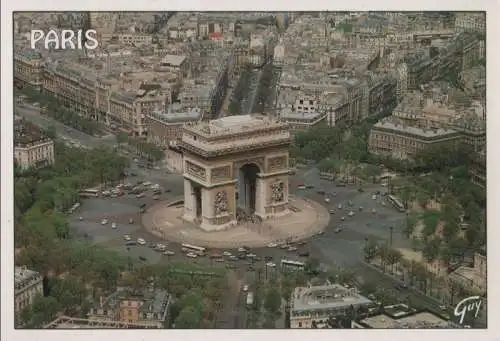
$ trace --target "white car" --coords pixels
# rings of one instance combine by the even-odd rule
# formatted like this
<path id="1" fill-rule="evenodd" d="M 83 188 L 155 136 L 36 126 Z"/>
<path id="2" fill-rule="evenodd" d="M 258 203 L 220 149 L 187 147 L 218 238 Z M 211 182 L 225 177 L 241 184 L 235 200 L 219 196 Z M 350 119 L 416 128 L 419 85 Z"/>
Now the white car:
<path id="1" fill-rule="evenodd" d="M 102 225 L 106 225 L 108 222 L 108 220 L 106 219 L 102 219 L 101 224 Z"/>
<path id="2" fill-rule="evenodd" d="M 231 256 L 232 255 L 231 252 L 225 251 L 223 253 L 224 256 Z"/>
<path id="3" fill-rule="evenodd" d="M 249 288 L 248 285 L 244 285 L 242 289 L 244 291 L 242 292 L 247 292 Z"/>
<path id="4" fill-rule="evenodd" d="M 165 255 L 170 256 L 175 254 L 175 252 L 167 250 L 162 253 Z"/>
<path id="5" fill-rule="evenodd" d="M 373 215 L 374 214 L 376 213 L 376 209 L 374 207 L 372 210 Z"/>
<path id="6" fill-rule="evenodd" d="M 292 246 L 287 249 L 288 252 L 292 252 L 297 251 L 297 248 Z"/>
<path id="7" fill-rule="evenodd" d="M 277 247 L 277 244 L 275 243 L 270 243 L 266 246 L 269 248 L 273 248 Z"/>
<path id="8" fill-rule="evenodd" d="M 147 181 L 143 183 L 143 186 L 148 187 L 146 186 L 150 186 L 153 184 L 151 182 Z"/>
<path id="9" fill-rule="evenodd" d="M 238 252 L 246 252 L 246 249 L 241 247 L 239 249 L 238 247 Z"/>
<path id="10" fill-rule="evenodd" d="M 146 241 L 142 238 L 138 238 L 137 241 L 138 244 L 141 245 L 145 245 L 146 243 Z"/>
<path id="11" fill-rule="evenodd" d="M 326 198 L 324 199 L 326 203 L 329 203 L 330 201 L 330 199 L 328 198 Z"/>
<path id="12" fill-rule="evenodd" d="M 125 235 L 124 238 L 124 240 L 129 241 L 131 241 L 131 236 L 129 235 Z"/>
<path id="13" fill-rule="evenodd" d="M 351 211 L 347 214 L 351 217 L 354 216 L 354 212 L 352 211 Z"/>
<path id="14" fill-rule="evenodd" d="M 159 244 L 155 247 L 160 251 L 164 251 L 166 250 L 166 246 L 162 244 Z"/>
<path id="15" fill-rule="evenodd" d="M 340 218 L 342 219 L 340 220 L 345 221 L 345 217 L 344 216 Z"/>
<path id="16" fill-rule="evenodd" d="M 257 255 L 252 253 L 250 253 L 246 255 L 248 258 L 253 258 L 257 257 Z"/>
<path id="17" fill-rule="evenodd" d="M 116 222 L 113 222 L 111 226 L 113 228 L 111 229 L 116 229 L 117 227 L 117 226 Z"/>
<path id="18" fill-rule="evenodd" d="M 267 264 L 266 262 L 266 266 L 274 268 L 275 266 L 276 268 L 276 264 L 272 262 L 268 262 Z"/>
<path id="19" fill-rule="evenodd" d="M 191 253 L 187 253 L 186 256 L 191 258 L 195 258 L 199 257 L 195 254 L 190 252 Z"/>
<path id="20" fill-rule="evenodd" d="M 335 214 L 335 210 L 332 209 L 330 210 L 329 211 L 330 214 Z"/>
<path id="21" fill-rule="evenodd" d="M 373 194 L 375 195 L 372 195 L 372 200 L 377 200 L 377 195 Z"/>
<path id="22" fill-rule="evenodd" d="M 342 204 L 338 204 L 337 208 L 338 206 L 338 209 L 342 209 Z"/>

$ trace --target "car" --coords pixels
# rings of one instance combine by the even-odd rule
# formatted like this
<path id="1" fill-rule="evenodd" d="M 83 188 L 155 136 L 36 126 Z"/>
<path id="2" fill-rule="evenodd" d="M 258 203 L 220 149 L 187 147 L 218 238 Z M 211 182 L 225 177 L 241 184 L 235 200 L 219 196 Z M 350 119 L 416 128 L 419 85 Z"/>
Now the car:
<path id="1" fill-rule="evenodd" d="M 261 261 L 261 257 L 257 257 L 259 256 L 253 258 L 254 263 L 255 262 Z"/>
<path id="2" fill-rule="evenodd" d="M 334 209 L 330 209 L 329 212 L 329 213 L 333 215 L 334 213 L 335 215 L 335 210 Z"/>
<path id="3" fill-rule="evenodd" d="M 342 228 L 341 227 L 337 227 L 335 230 L 335 233 L 338 233 L 342 231 Z"/>
<path id="4" fill-rule="evenodd" d="M 233 264 L 226 264 L 226 268 L 230 269 L 234 269 L 237 267 Z"/>
<path id="5" fill-rule="evenodd" d="M 377 200 L 377 195 L 373 194 L 372 196 L 372 200 Z"/>
<path id="6" fill-rule="evenodd" d="M 217 262 L 222 263 L 226 261 L 222 258 L 215 258 L 215 262 Z"/>
<path id="7" fill-rule="evenodd" d="M 256 271 L 254 270 L 256 269 L 252 266 L 249 266 L 247 269 L 247 271 L 252 272 Z"/>
<path id="8" fill-rule="evenodd" d="M 135 177 L 138 175 L 136 172 L 130 172 L 130 176 Z"/>
<path id="9" fill-rule="evenodd" d="M 277 247 L 277 244 L 276 243 L 272 243 L 272 242 L 268 244 L 267 245 L 268 248 L 273 248 Z"/>
<path id="10" fill-rule="evenodd" d="M 169 193 L 171 192 L 171 189 L 165 189 L 164 192 Z"/>
<path id="11" fill-rule="evenodd" d="M 297 243 L 297 245 L 302 246 L 307 244 L 307 242 L 305 241 L 301 241 Z"/>
<path id="12" fill-rule="evenodd" d="M 340 209 L 342 209 L 342 204 L 338 204 L 337 208 Z"/>
<path id="13" fill-rule="evenodd" d="M 127 246 L 133 246 L 137 245 L 137 242 L 135 241 L 128 241 L 124 244 Z"/>
<path id="14" fill-rule="evenodd" d="M 139 260 L 144 262 L 148 261 L 147 260 L 145 257 L 141 256 L 139 256 Z"/>
<path id="15" fill-rule="evenodd" d="M 248 285 L 244 285 L 242 289 L 244 292 L 247 292 L 249 288 L 249 286 Z"/>
<path id="16" fill-rule="evenodd" d="M 134 223 L 134 219 L 133 218 L 129 218 L 129 224 L 133 224 Z"/>
<path id="17" fill-rule="evenodd" d="M 275 268 L 276 266 L 276 264 L 272 262 L 269 262 L 267 263 L 266 264 L 267 267 Z"/>
<path id="18" fill-rule="evenodd" d="M 157 247 L 157 244 L 153 242 L 150 242 L 148 245 L 149 248 L 153 248 L 153 249 Z"/>
<path id="19" fill-rule="evenodd" d="M 245 256 L 249 258 L 253 258 L 257 257 L 257 255 L 252 253 L 249 253 Z"/>
<path id="20" fill-rule="evenodd" d="M 146 245 L 146 241 L 142 238 L 138 238 L 137 241 L 138 244 L 141 245 Z"/>
<path id="21" fill-rule="evenodd" d="M 304 252 L 299 252 L 298 256 L 299 255 L 301 257 L 308 257 L 310 253 L 307 251 L 302 251 Z"/>
<path id="22" fill-rule="evenodd" d="M 281 249 L 288 249 L 289 247 L 289 245 L 287 244 L 283 244 L 278 247 Z"/>
<path id="23" fill-rule="evenodd" d="M 319 190 L 318 189 L 317 194 L 321 195 L 325 195 L 325 191 L 323 190 Z"/>
<path id="24" fill-rule="evenodd" d="M 153 200 L 159 200 L 160 198 L 160 196 L 159 195 L 155 195 L 151 198 L 153 198 Z"/>
<path id="25" fill-rule="evenodd" d="M 83 221 L 83 217 L 80 216 L 79 219 L 81 221 Z"/>
<path id="26" fill-rule="evenodd" d="M 320 231 L 316 233 L 318 234 L 316 235 L 322 236 L 320 235 L 324 235 L 324 231 Z"/>
<path id="27" fill-rule="evenodd" d="M 190 252 L 186 254 L 187 257 L 191 258 L 195 258 L 199 257 L 195 254 Z"/>
<path id="28" fill-rule="evenodd" d="M 301 190 L 305 190 L 306 188 L 307 187 L 303 185 L 300 185 L 296 187 L 298 188 L 296 189 Z"/>
<path id="29" fill-rule="evenodd" d="M 264 258 L 266 262 L 272 261 L 273 259 L 273 257 L 271 256 L 265 256 Z"/>
<path id="30" fill-rule="evenodd" d="M 341 219 L 343 221 L 345 221 L 345 216 L 342 216 Z"/>
<path id="31" fill-rule="evenodd" d="M 141 198 L 145 196 L 145 193 L 140 193 L 136 195 L 136 198 Z"/>
<path id="32" fill-rule="evenodd" d="M 354 212 L 352 211 L 351 210 L 348 214 L 349 218 L 350 217 L 354 216 Z"/>
<path id="33" fill-rule="evenodd" d="M 175 255 L 175 252 L 168 250 L 166 250 L 162 253 L 165 255 L 170 256 Z"/>
<path id="34" fill-rule="evenodd" d="M 372 211 L 373 215 L 374 214 L 377 212 L 375 208 L 373 208 Z"/>
<path id="35" fill-rule="evenodd" d="M 124 239 L 127 241 L 131 241 L 131 236 L 129 235 L 124 235 Z"/>
<path id="36" fill-rule="evenodd" d="M 239 249 L 238 247 L 238 252 L 246 252 L 247 251 L 246 248 L 240 247 Z"/>
<path id="37" fill-rule="evenodd" d="M 293 252 L 297 250 L 297 248 L 293 246 L 291 246 L 286 250 L 289 252 Z"/>
<path id="38" fill-rule="evenodd" d="M 162 244 L 158 244 L 155 249 L 161 252 L 166 250 L 166 246 Z"/>
<path id="39" fill-rule="evenodd" d="M 248 256 L 244 253 L 239 253 L 237 257 L 240 259 L 242 259 L 242 260 L 246 258 Z"/>
<path id="40" fill-rule="evenodd" d="M 329 201 L 331 200 L 327 197 L 323 200 L 327 203 L 331 202 Z"/>
<path id="41" fill-rule="evenodd" d="M 109 222 L 108 221 L 105 217 L 103 220 L 102 218 L 101 225 L 105 225 Z"/>
<path id="42" fill-rule="evenodd" d="M 232 261 L 237 261 L 238 259 L 238 257 L 232 255 L 231 257 L 230 255 L 228 259 Z"/>
<path id="43" fill-rule="evenodd" d="M 153 184 L 151 182 L 147 181 L 143 182 L 143 185 L 146 186 L 150 186 Z"/>
<path id="44" fill-rule="evenodd" d="M 136 158 L 134 158 L 133 161 L 134 163 L 138 163 L 140 161 Z"/>
<path id="45" fill-rule="evenodd" d="M 116 221 L 115 223 L 114 221 L 111 225 L 112 230 L 113 229 L 116 229 L 117 227 Z"/>
<path id="46" fill-rule="evenodd" d="M 313 189 L 314 187 L 314 185 L 308 184 L 306 186 L 307 189 Z"/>
<path id="47" fill-rule="evenodd" d="M 231 256 L 232 255 L 231 252 L 227 251 L 224 251 L 223 254 L 225 256 Z"/>

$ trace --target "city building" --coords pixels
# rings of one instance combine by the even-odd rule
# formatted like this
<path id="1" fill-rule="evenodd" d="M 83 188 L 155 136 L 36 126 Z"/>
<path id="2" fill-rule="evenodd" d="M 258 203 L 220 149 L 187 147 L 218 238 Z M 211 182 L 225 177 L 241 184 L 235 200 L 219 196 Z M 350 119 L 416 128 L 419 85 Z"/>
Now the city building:
<path id="1" fill-rule="evenodd" d="M 169 310 L 171 302 L 171 296 L 165 291 L 152 288 L 148 288 L 143 290 L 134 290 L 130 288 L 119 288 L 116 292 L 105 298 L 101 297 L 100 302 L 91 308 L 87 316 L 89 320 L 103 323 L 112 322 L 116 322 L 129 323 L 135 325 L 140 325 L 146 328 L 164 328 L 168 326 Z"/>
<path id="2" fill-rule="evenodd" d="M 486 166 L 486 151 L 484 148 L 482 151 L 475 153 L 472 157 L 470 161 L 469 168 L 469 174 L 472 182 L 482 187 L 482 188 L 486 188 L 487 182 L 486 173 L 487 175 Z"/>
<path id="3" fill-rule="evenodd" d="M 22 88 L 20 87 L 28 86 L 37 91 L 41 91 L 43 80 L 43 71 L 44 61 L 39 51 L 28 49 L 21 49 L 14 48 L 14 80 L 17 87 Z"/>
<path id="4" fill-rule="evenodd" d="M 410 158 L 415 156 L 420 152 L 440 146 L 458 144 L 462 138 L 460 133 L 454 130 L 443 128 L 423 128 L 411 126 L 400 120 L 390 117 L 377 122 L 370 131 L 368 146 L 368 150 L 372 153 L 380 155 L 391 156 L 395 158 L 402 159 Z"/>
<path id="5" fill-rule="evenodd" d="M 279 111 L 279 119 L 284 122 L 288 123 L 291 131 L 293 132 L 306 130 L 317 125 L 326 123 L 327 114 L 318 111 L 318 101 L 310 97 L 299 97 L 291 107 L 285 108 Z"/>
<path id="6" fill-rule="evenodd" d="M 478 32 L 484 34 L 486 33 L 486 12 L 459 12 L 455 14 L 455 30 L 458 32 Z"/>
<path id="7" fill-rule="evenodd" d="M 202 229 L 210 231 L 225 229 L 235 225 L 240 214 L 259 217 L 263 220 L 287 214 L 289 163 L 288 147 L 292 141 L 287 124 L 261 115 L 242 115 L 240 116 L 229 116 L 194 125 L 184 125 L 180 146 L 183 152 L 184 200 L 184 219 L 199 225 Z"/>
<path id="8" fill-rule="evenodd" d="M 346 313 L 349 309 L 372 305 L 372 301 L 360 295 L 355 288 L 348 288 L 335 284 L 304 287 L 295 288 L 291 298 L 290 315 L 290 322 L 291 328 L 311 328 L 313 321 L 318 322 L 326 320 L 330 317 L 342 315 Z"/>
<path id="9" fill-rule="evenodd" d="M 482 254 L 477 251 L 474 255 L 473 266 L 462 266 L 457 269 L 449 275 L 449 281 L 454 282 L 458 284 L 467 289 L 474 291 L 481 295 L 486 294 L 487 286 L 487 259 L 486 254 Z"/>
<path id="10" fill-rule="evenodd" d="M 19 314 L 26 308 L 30 306 L 33 302 L 34 297 L 38 295 L 43 296 L 43 278 L 41 274 L 32 270 L 27 269 L 26 267 L 15 266 L 15 287 L 14 294 L 15 310 L 16 318 L 19 318 Z"/>
<path id="11" fill-rule="evenodd" d="M 180 111 L 180 106 L 174 103 L 173 105 L 169 106 L 168 111 L 154 111 L 150 114 L 146 116 L 146 120 L 148 128 L 148 141 L 152 142 L 159 146 L 164 147 L 175 146 L 182 138 L 183 125 L 198 122 L 203 119 L 203 115 L 199 107 L 188 111 Z"/>
<path id="12" fill-rule="evenodd" d="M 18 119 L 14 121 L 14 159 L 16 164 L 20 167 L 25 169 L 32 167 L 43 167 L 53 164 L 55 160 L 54 155 L 54 142 L 43 133 L 39 127 L 23 119 Z"/>
<path id="13" fill-rule="evenodd" d="M 106 320 L 98 320 L 92 319 L 76 318 L 65 316 L 61 316 L 45 326 L 44 325 L 44 329 L 162 329 L 164 326 L 159 326 L 152 324 L 145 324 L 141 323 Z"/>
<path id="14" fill-rule="evenodd" d="M 484 100 L 486 96 L 486 67 L 483 65 L 479 65 L 472 68 L 462 71 L 459 78 L 461 87 L 467 95 L 474 99 L 480 100 Z"/>
<path id="15" fill-rule="evenodd" d="M 383 308 L 384 313 L 378 313 L 371 316 L 363 317 L 358 320 L 351 322 L 351 328 L 356 329 L 421 329 L 444 328 L 459 328 L 459 326 L 444 318 L 436 314 L 429 311 L 418 311 L 409 307 L 404 304 L 397 304 L 399 305 L 388 306 Z"/>

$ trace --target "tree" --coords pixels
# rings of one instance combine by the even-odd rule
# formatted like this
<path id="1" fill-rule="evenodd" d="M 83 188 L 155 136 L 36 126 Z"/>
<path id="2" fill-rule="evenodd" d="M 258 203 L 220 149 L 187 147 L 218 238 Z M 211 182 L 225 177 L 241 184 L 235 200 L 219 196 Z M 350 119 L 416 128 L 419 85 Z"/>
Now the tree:
<path id="1" fill-rule="evenodd" d="M 395 249 L 392 249 L 392 248 L 388 250 L 387 255 L 387 262 L 391 267 L 391 273 L 394 273 L 394 265 L 398 263 L 402 259 L 402 255 L 400 251 Z"/>
<path id="2" fill-rule="evenodd" d="M 405 221 L 405 225 L 403 229 L 403 234 L 404 234 L 406 238 L 410 238 L 413 234 L 416 226 L 419 220 L 419 216 L 418 214 L 414 212 L 410 212 L 406 217 Z"/>
<path id="3" fill-rule="evenodd" d="M 439 213 L 434 211 L 428 211 L 430 210 L 423 212 L 423 222 L 424 226 L 423 231 L 422 231 L 425 237 L 428 237 L 434 234 L 436 231 L 437 226 L 439 222 Z"/>
<path id="4" fill-rule="evenodd" d="M 270 313 L 274 315 L 278 314 L 280 312 L 281 302 L 281 296 L 279 292 L 276 288 L 272 287 L 267 291 L 265 298 L 264 304 L 264 308 Z"/>
<path id="5" fill-rule="evenodd" d="M 195 307 L 190 306 L 186 306 L 181 310 L 179 314 L 175 320 L 175 329 L 193 329 L 200 328 L 202 321 L 202 317 Z"/>
<path id="6" fill-rule="evenodd" d="M 365 245 L 363 251 L 364 251 L 365 259 L 368 263 L 369 262 L 374 259 L 374 258 L 377 254 L 377 251 L 378 245 L 375 239 L 368 239 L 370 240 L 365 240 Z"/>
<path id="7" fill-rule="evenodd" d="M 319 269 L 320 263 L 318 259 L 313 257 L 309 257 L 311 258 L 308 258 L 304 267 L 304 271 L 309 274 L 312 275 L 319 273 Z"/>
<path id="8" fill-rule="evenodd" d="M 54 320 L 57 312 L 58 303 L 55 298 L 50 296 L 46 297 L 40 295 L 34 297 L 32 305 L 27 308 L 25 312 L 22 313 L 22 317 L 27 326 L 33 328 L 40 328 L 44 325 Z"/>
<path id="9" fill-rule="evenodd" d="M 124 132 L 119 132 L 116 136 L 117 143 L 120 145 L 128 142 L 129 138 L 128 134 Z"/>
<path id="10" fill-rule="evenodd" d="M 434 237 L 427 241 L 427 242 L 424 246 L 423 251 L 422 249 L 423 254 L 427 261 L 431 261 L 437 259 L 440 253 L 441 241 L 439 237 Z"/>

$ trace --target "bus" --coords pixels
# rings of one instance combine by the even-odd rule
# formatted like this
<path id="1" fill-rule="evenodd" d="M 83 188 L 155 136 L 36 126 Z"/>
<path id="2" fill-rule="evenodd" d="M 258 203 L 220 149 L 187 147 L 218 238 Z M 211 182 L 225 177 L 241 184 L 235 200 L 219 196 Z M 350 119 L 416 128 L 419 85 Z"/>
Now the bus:
<path id="1" fill-rule="evenodd" d="M 283 259 L 281 261 L 281 269 L 283 272 L 292 271 L 302 270 L 304 269 L 305 265 L 303 262 L 291 260 Z"/>
<path id="2" fill-rule="evenodd" d="M 392 204 L 395 208 L 401 212 L 405 212 L 406 211 L 405 207 L 401 201 L 396 197 L 392 195 L 388 195 L 387 197 L 390 204 Z"/>
<path id="3" fill-rule="evenodd" d="M 206 249 L 207 248 L 192 245 L 188 244 L 183 244 L 181 245 L 182 249 L 189 250 L 189 252 L 191 252 L 197 255 L 201 256 L 205 255 Z"/>
<path id="4" fill-rule="evenodd" d="M 99 196 L 99 190 L 95 189 L 86 189 L 81 191 L 80 190 L 79 196 L 82 197 L 86 198 L 97 197 Z"/>

